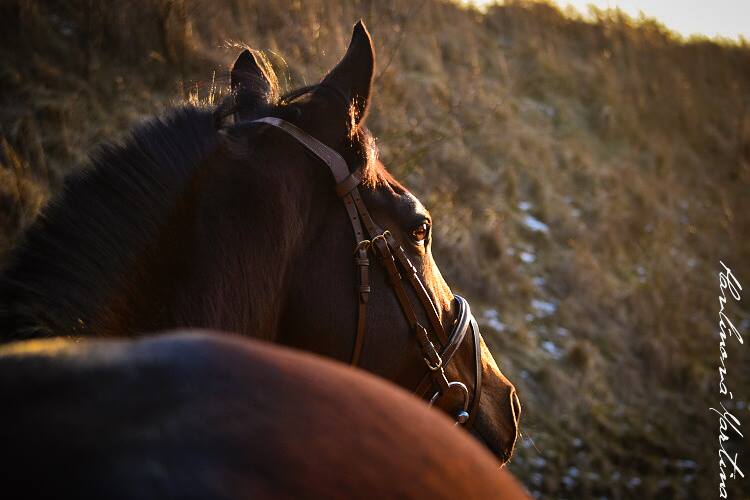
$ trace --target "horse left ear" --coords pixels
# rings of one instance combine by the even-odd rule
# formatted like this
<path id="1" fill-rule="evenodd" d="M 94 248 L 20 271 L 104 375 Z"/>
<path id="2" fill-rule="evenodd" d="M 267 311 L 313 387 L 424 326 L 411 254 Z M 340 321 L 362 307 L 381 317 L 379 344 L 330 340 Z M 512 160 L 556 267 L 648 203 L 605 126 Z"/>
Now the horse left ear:
<path id="1" fill-rule="evenodd" d="M 238 57 L 231 70 L 231 88 L 235 95 L 238 115 L 243 119 L 259 105 L 268 102 L 273 96 L 276 86 L 276 79 L 270 66 L 264 64 L 259 60 L 261 56 L 246 49 Z"/>
<path id="2" fill-rule="evenodd" d="M 348 107 L 354 109 L 354 115 L 353 119 L 354 125 L 359 125 L 364 119 L 368 110 L 375 64 L 375 55 L 372 41 L 364 24 L 361 19 L 354 27 L 351 41 L 346 53 L 342 59 L 325 77 L 321 83 L 323 86 L 335 88 L 348 102 Z"/>

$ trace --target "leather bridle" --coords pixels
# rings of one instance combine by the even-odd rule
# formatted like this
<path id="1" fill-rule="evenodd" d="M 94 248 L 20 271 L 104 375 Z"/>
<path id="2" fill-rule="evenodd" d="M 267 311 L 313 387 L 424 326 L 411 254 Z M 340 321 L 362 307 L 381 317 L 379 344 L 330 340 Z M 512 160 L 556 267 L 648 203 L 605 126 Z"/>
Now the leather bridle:
<path id="1" fill-rule="evenodd" d="M 455 296 L 457 316 L 449 337 L 445 332 L 436 308 L 418 274 L 402 247 L 388 230 L 383 230 L 374 222 L 362 199 L 358 187 L 362 179 L 362 168 L 357 169 L 352 173 L 341 155 L 306 132 L 290 123 L 276 117 L 265 117 L 249 122 L 267 124 L 282 130 L 294 138 L 328 166 L 336 182 L 335 192 L 343 202 L 353 229 L 356 243 L 354 259 L 359 278 L 358 297 L 359 304 L 357 330 L 350 365 L 358 366 L 365 338 L 368 300 L 371 291 L 369 272 L 370 261 L 368 251 L 373 250 L 386 270 L 388 281 L 396 296 L 407 321 L 415 335 L 428 370 L 414 391 L 417 395 L 427 398 L 431 406 L 451 391 L 459 391 L 463 398 L 462 406 L 455 416 L 456 423 L 471 426 L 478 412 L 482 380 L 482 367 L 479 329 L 466 300 L 459 296 Z M 475 362 L 475 382 L 471 398 L 465 384 L 459 381 L 449 381 L 444 370 L 445 366 L 452 360 L 470 330 L 472 336 Z M 404 286 L 405 280 L 410 285 L 421 303 L 437 342 L 431 339 L 426 327 L 420 323 Z"/>

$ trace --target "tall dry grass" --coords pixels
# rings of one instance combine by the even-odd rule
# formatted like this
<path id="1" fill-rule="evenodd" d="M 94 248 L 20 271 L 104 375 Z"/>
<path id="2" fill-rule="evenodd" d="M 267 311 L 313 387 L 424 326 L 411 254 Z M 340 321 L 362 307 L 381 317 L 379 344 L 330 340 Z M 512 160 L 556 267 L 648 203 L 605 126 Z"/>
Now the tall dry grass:
<path id="1" fill-rule="evenodd" d="M 482 305 L 485 335 L 503 369 L 518 383 L 525 404 L 524 439 L 511 468 L 544 497 L 589 498 L 688 498 L 715 495 L 717 424 L 706 408 L 717 403 L 717 276 L 719 258 L 730 264 L 741 279 L 750 280 L 750 201 L 750 48 L 744 43 L 680 39 L 657 24 L 599 10 L 593 22 L 567 16 L 549 4 L 512 2 L 480 12 L 440 0 L 324 2 L 229 0 L 223 2 L 160 0 L 118 2 L 11 0 L 0 6 L 0 132 L 4 141 L 0 159 L 1 251 L 5 251 L 63 179 L 96 143 L 119 135 L 138 120 L 185 98 L 205 97 L 225 85 L 227 68 L 241 43 L 265 50 L 289 86 L 315 82 L 342 55 L 355 19 L 365 18 L 380 53 L 374 107 L 370 120 L 385 163 L 417 193 L 435 214 L 437 260 L 452 286 Z M 736 393 L 750 399 L 750 354 L 733 347 L 729 367 Z"/>

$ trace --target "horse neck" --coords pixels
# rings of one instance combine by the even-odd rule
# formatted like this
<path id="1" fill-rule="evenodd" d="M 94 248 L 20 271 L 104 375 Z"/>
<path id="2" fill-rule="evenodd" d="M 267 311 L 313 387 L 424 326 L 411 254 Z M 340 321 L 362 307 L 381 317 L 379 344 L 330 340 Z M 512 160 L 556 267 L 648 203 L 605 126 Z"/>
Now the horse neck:
<path id="1" fill-rule="evenodd" d="M 108 150 L 85 175 L 70 180 L 62 196 L 45 211 L 44 216 L 31 228 L 0 279 L 0 341 L 47 336 L 126 336 L 173 328 L 192 327 L 230 331 L 270 340 L 275 339 L 290 280 L 290 269 L 302 253 L 315 197 L 310 187 L 310 178 L 288 166 L 306 162 L 304 155 L 278 162 L 237 158 L 225 149 L 215 133 L 212 116 L 188 109 L 165 123 L 158 123 L 135 138 L 125 149 Z M 154 152 L 156 142 L 170 146 Z M 195 151 L 186 154 L 181 149 L 192 146 Z M 330 178 L 322 183 L 330 189 Z"/>
<path id="2" fill-rule="evenodd" d="M 179 250 L 189 224 L 183 209 L 186 189 L 217 144 L 218 134 L 210 111 L 189 107 L 177 110 L 164 119 L 154 119 L 135 129 L 125 144 L 102 148 L 89 167 L 67 179 L 65 188 L 27 232 L 0 278 L 0 331 L 4 340 L 45 336 L 102 336 L 125 335 L 169 324 L 169 296 L 179 285 L 185 266 Z M 171 260 L 164 258 L 171 251 Z"/>

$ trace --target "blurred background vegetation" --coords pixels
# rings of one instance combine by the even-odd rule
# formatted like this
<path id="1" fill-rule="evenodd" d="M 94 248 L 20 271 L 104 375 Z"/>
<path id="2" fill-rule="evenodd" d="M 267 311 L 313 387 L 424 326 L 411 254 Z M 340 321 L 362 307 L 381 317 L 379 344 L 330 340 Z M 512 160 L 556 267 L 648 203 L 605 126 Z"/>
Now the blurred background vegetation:
<path id="1" fill-rule="evenodd" d="M 377 86 L 369 126 L 378 138 L 382 161 L 422 199 L 435 215 L 435 256 L 450 285 L 470 298 L 481 318 L 483 332 L 503 370 L 518 386 L 525 406 L 522 444 L 510 467 L 536 495 L 546 498 L 703 498 L 716 495 L 718 421 L 707 409 L 718 404 L 718 259 L 731 266 L 743 284 L 750 284 L 750 47 L 744 42 L 682 39 L 652 20 L 634 20 L 618 12 L 594 11 L 594 19 L 581 19 L 545 3 L 511 2 L 480 11 L 443 0 L 270 1 L 94 0 L 5 0 L 0 9 L 0 259 L 68 174 L 97 143 L 121 136 L 133 123 L 185 100 L 208 99 L 226 89 L 228 69 L 242 43 L 265 51 L 289 87 L 315 82 L 342 56 L 355 21 L 364 18 L 378 48 Z M 730 344 L 728 367 L 735 415 L 749 423 L 750 350 Z M 737 313 L 745 332 L 750 322 L 746 307 Z M 738 450 L 748 463 L 749 448 Z"/>

